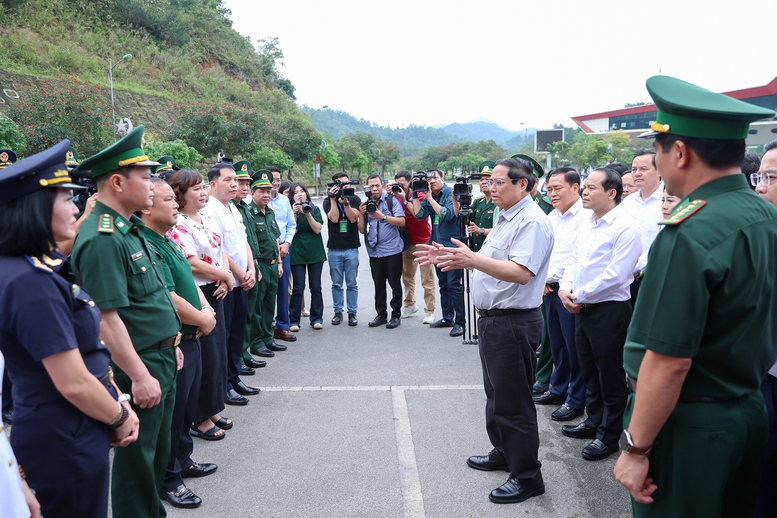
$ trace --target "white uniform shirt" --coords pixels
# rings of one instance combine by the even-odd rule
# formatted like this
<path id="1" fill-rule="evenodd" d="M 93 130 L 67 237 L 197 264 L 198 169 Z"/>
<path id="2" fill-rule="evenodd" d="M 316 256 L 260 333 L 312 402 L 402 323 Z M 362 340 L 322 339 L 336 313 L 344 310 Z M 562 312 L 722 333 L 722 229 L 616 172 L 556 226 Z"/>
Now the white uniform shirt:
<path id="1" fill-rule="evenodd" d="M 572 255 L 566 265 L 560 288 L 577 295 L 576 303 L 593 304 L 608 301 L 627 301 L 631 298 L 629 286 L 634 281 L 633 270 L 642 252 L 640 231 L 635 221 L 618 205 L 597 221 L 593 213 L 581 225 Z"/>
<path id="2" fill-rule="evenodd" d="M 529 195 L 507 210 L 501 211 L 495 224 L 485 241 L 479 253 L 485 256 L 499 260 L 509 260 L 525 267 L 535 275 L 526 285 L 499 280 L 478 270 L 474 271 L 472 278 L 472 301 L 478 309 L 531 309 L 539 307 L 541 303 L 550 257 L 554 242 L 553 229 L 547 217 Z"/>
<path id="3" fill-rule="evenodd" d="M 551 211 L 548 216 L 554 231 L 555 242 L 551 256 L 547 280 L 547 284 L 560 282 L 564 272 L 564 266 L 571 256 L 581 224 L 591 216 L 591 211 L 583 208 L 582 199 L 578 199 L 563 215 L 557 208 Z"/>
<path id="4" fill-rule="evenodd" d="M 658 188 L 644 201 L 639 190 L 623 199 L 621 205 L 626 213 L 634 219 L 640 228 L 642 248 L 642 253 L 632 274 L 636 275 L 646 266 L 648 253 L 651 246 L 661 228 L 658 224 L 663 218 L 661 207 L 663 202 L 662 198 L 664 190 L 664 186 L 661 182 Z"/>
<path id="5" fill-rule="evenodd" d="M 206 205 L 201 212 L 205 214 L 213 221 L 220 231 L 222 238 L 222 244 L 223 248 L 239 268 L 246 271 L 248 267 L 247 239 L 246 230 L 241 216 L 236 207 L 230 203 L 227 207 L 220 201 L 211 195 Z M 240 286 L 240 279 L 235 277 L 236 281 L 235 286 Z"/>

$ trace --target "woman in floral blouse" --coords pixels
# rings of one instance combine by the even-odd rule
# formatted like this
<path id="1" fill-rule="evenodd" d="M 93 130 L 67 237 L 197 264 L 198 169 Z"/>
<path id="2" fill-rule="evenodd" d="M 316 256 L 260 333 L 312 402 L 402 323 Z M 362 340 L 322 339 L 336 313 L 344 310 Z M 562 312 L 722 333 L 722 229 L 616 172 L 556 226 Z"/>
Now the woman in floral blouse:
<path id="1" fill-rule="evenodd" d="M 234 278 L 228 269 L 227 253 L 222 250 L 220 235 L 214 232 L 207 216 L 199 212 L 207 203 L 207 187 L 201 174 L 194 170 L 178 170 L 167 181 L 174 190 L 179 213 L 176 225 L 166 236 L 182 247 L 191 266 L 195 281 L 216 313 L 217 326 L 210 334 L 200 337 L 203 367 L 200 394 L 195 416 L 196 420 L 191 430 L 192 435 L 208 440 L 224 439 L 225 431 L 233 426 L 232 421 L 221 416 L 226 398 L 227 372 L 226 363 L 227 359 L 226 334 L 222 300 L 234 285 Z"/>

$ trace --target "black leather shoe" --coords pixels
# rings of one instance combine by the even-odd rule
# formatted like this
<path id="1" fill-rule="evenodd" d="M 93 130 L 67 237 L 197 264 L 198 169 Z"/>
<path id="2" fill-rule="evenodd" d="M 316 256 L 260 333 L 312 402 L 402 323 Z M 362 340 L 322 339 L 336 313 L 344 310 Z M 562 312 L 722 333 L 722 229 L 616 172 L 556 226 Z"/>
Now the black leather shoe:
<path id="1" fill-rule="evenodd" d="M 275 329 L 274 331 L 273 338 L 285 341 L 292 342 L 297 341 L 297 337 L 293 335 L 289 330 L 283 330 Z M 272 350 L 276 350 L 271 347 L 267 346 Z M 286 350 L 284 345 L 284 349 L 280 350 Z"/>
<path id="2" fill-rule="evenodd" d="M 575 409 L 566 404 L 564 404 L 556 410 L 551 414 L 551 419 L 555 421 L 568 421 L 580 416 L 584 413 L 582 409 Z"/>
<path id="3" fill-rule="evenodd" d="M 554 394 L 549 391 L 539 395 L 533 395 L 532 398 L 535 404 L 546 405 L 558 405 L 562 404 L 566 401 L 566 397 L 564 396 Z"/>
<path id="4" fill-rule="evenodd" d="M 260 390 L 259 388 L 251 387 L 247 386 L 243 381 L 238 381 L 237 383 L 233 384 L 233 388 L 239 395 L 246 396 L 256 395 L 259 394 Z"/>
<path id="5" fill-rule="evenodd" d="M 549 390 L 549 384 L 540 381 L 536 381 L 533 386 L 532 390 L 532 394 L 542 394 Z"/>
<path id="6" fill-rule="evenodd" d="M 454 337 L 462 336 L 464 333 L 463 327 L 459 325 L 454 325 L 451 330 L 449 334 L 449 336 Z"/>
<path id="7" fill-rule="evenodd" d="M 472 468 L 483 471 L 495 471 L 500 470 L 509 471 L 507 465 L 506 460 L 503 454 L 494 448 L 493 450 L 486 455 L 482 456 L 472 456 L 467 459 L 467 465 Z"/>
<path id="8" fill-rule="evenodd" d="M 608 445 L 604 443 L 599 439 L 595 439 L 582 450 L 582 457 L 587 460 L 603 460 L 619 450 L 619 444 L 616 442 L 612 444 Z"/>
<path id="9" fill-rule="evenodd" d="M 274 357 L 275 353 L 270 350 L 267 347 L 263 346 L 263 347 L 257 350 L 251 350 L 251 353 L 257 356 L 264 357 Z"/>
<path id="10" fill-rule="evenodd" d="M 182 477 L 187 478 L 198 478 L 207 476 L 212 474 L 216 471 L 218 466 L 213 463 L 195 463 L 185 469 L 181 473 Z"/>
<path id="11" fill-rule="evenodd" d="M 253 376 L 257 372 L 252 368 L 249 367 L 245 365 L 241 365 L 240 373 L 241 377 L 243 375 Z"/>
<path id="12" fill-rule="evenodd" d="M 368 325 L 370 327 L 376 327 L 382 325 L 384 325 L 388 323 L 388 321 L 386 317 L 376 316 L 376 318 L 369 322 Z"/>
<path id="13" fill-rule="evenodd" d="M 453 327 L 454 324 L 450 321 L 444 319 L 440 319 L 430 324 L 430 328 L 442 328 Z"/>
<path id="14" fill-rule="evenodd" d="M 245 359 L 244 362 L 246 366 L 256 369 L 257 368 L 262 368 L 266 366 L 267 364 L 265 361 L 253 359 L 254 358 L 249 358 L 251 359 Z"/>
<path id="15" fill-rule="evenodd" d="M 562 425 L 562 434 L 567 437 L 583 439 L 594 439 L 596 436 L 596 428 L 586 426 L 584 422 L 577 425 Z"/>
<path id="16" fill-rule="evenodd" d="M 237 393 L 234 389 L 230 389 L 227 393 L 226 399 L 225 400 L 225 404 L 235 406 L 246 406 L 249 402 L 248 398 L 243 397 Z"/>
<path id="17" fill-rule="evenodd" d="M 179 508 L 196 508 L 200 506 L 202 502 L 201 498 L 199 497 L 184 485 L 180 485 L 174 492 L 163 492 L 161 496 L 173 506 Z"/>
<path id="18" fill-rule="evenodd" d="M 9 425 L 12 425 L 12 416 L 13 412 L 12 409 L 10 410 L 2 411 L 2 422 L 3 422 Z"/>
<path id="19" fill-rule="evenodd" d="M 358 325 L 358 320 L 356 316 L 356 314 L 349 313 L 348 316 L 348 325 L 352 327 Z"/>
<path id="20" fill-rule="evenodd" d="M 335 313 L 335 314 L 331 321 L 331 325 L 337 325 L 341 324 L 343 320 L 343 316 L 342 313 Z"/>
<path id="21" fill-rule="evenodd" d="M 544 494 L 545 488 L 541 473 L 534 482 L 528 483 L 524 483 L 511 476 L 506 483 L 492 491 L 489 496 L 489 500 L 494 503 L 504 504 L 513 503 L 520 503 L 532 497 Z"/>
<path id="22" fill-rule="evenodd" d="M 401 322 L 400 323 L 400 318 L 391 318 L 387 325 L 387 329 L 393 329 L 399 327 Z"/>
<path id="23" fill-rule="evenodd" d="M 280 351 L 286 351 L 288 347 L 282 344 L 277 344 L 277 343 L 273 341 L 272 343 L 265 346 L 265 347 L 271 351 L 279 352 Z"/>

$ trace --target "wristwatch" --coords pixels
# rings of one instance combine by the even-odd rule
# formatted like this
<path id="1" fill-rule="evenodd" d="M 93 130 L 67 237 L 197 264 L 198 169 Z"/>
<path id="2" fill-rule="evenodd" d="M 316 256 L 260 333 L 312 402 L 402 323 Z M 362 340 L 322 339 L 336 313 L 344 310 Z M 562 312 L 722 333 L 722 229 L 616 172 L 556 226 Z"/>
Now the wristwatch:
<path id="1" fill-rule="evenodd" d="M 485 228 L 480 228 L 480 235 L 485 235 Z"/>
<path id="2" fill-rule="evenodd" d="M 632 438 L 628 430 L 623 430 L 619 442 L 621 450 L 628 454 L 646 456 L 649 454 L 652 449 L 652 445 L 646 448 L 640 448 L 635 446 Z"/>
<path id="3" fill-rule="evenodd" d="M 384 221 L 387 221 L 387 217 L 384 213 L 382 220 L 382 221 L 386 222 Z"/>

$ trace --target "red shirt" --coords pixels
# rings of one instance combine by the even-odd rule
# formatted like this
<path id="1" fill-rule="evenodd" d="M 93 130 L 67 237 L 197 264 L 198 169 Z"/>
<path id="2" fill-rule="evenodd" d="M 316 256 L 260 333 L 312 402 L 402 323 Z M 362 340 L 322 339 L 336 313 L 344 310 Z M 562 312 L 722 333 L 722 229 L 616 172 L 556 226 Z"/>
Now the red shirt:
<path id="1" fill-rule="evenodd" d="M 417 219 L 404 201 L 396 197 L 394 199 L 401 201 L 405 210 L 405 228 L 410 238 L 411 245 L 428 244 L 431 237 L 431 226 L 429 218 L 425 218 L 421 220 Z"/>

